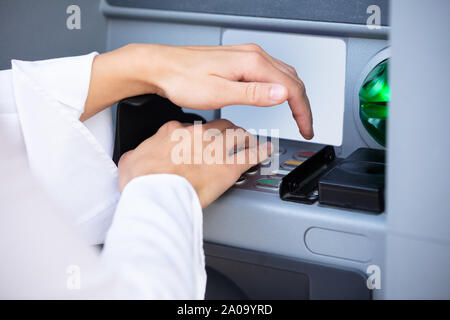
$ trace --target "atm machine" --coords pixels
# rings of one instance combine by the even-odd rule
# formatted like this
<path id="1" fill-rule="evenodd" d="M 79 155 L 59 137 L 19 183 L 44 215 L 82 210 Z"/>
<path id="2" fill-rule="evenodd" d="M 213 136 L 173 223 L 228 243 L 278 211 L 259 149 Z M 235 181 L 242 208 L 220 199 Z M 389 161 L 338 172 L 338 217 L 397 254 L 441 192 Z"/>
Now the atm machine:
<path id="1" fill-rule="evenodd" d="M 204 211 L 204 244 L 208 276 L 206 299 L 337 299 L 450 298 L 450 207 L 449 200 L 450 117 L 448 79 L 450 72 L 450 0 L 394 0 L 114 0 L 41 1 L 13 0 L 3 3 L 0 15 L 5 32 L 1 34 L 2 50 L 0 65 L 2 69 L 10 68 L 10 58 L 34 60 L 114 49 L 133 42 L 179 45 L 209 45 L 257 43 L 272 55 L 294 66 L 305 83 L 313 110 L 315 139 L 307 142 L 299 135 L 287 105 L 270 108 L 231 106 L 218 111 L 187 111 L 187 120 L 226 118 L 262 136 L 269 136 L 276 142 L 275 158 L 244 174 L 233 187 Z M 66 8 L 74 2 L 82 7 L 82 28 L 76 31 L 65 28 Z M 10 16 L 25 18 L 26 24 Z M 140 99 L 127 101 L 139 105 Z"/>
<path id="2" fill-rule="evenodd" d="M 428 89 L 434 94 L 428 113 L 420 114 L 416 99 L 405 105 L 399 93 L 395 101 L 395 90 L 401 92 L 406 80 L 413 90 L 419 90 L 417 80 L 405 78 L 408 60 L 419 74 L 431 75 L 422 69 L 426 53 L 414 51 L 415 41 L 405 28 L 410 27 L 420 35 L 423 42 L 433 48 L 433 32 L 440 32 L 442 41 L 431 53 L 437 60 L 427 62 L 443 83 L 450 66 L 444 55 L 449 54 L 448 21 L 433 19 L 450 7 L 445 0 L 424 10 L 419 1 L 357 0 L 258 0 L 252 1 L 224 0 L 149 1 L 141 0 L 101 0 L 100 11 L 108 19 L 107 49 L 111 50 L 133 42 L 143 42 L 176 45 L 209 45 L 257 43 L 270 54 L 294 66 L 305 83 L 312 108 L 316 137 L 308 142 L 300 136 L 287 106 L 283 105 L 265 109 L 233 105 L 218 111 L 197 111 L 198 115 L 207 120 L 226 118 L 247 129 L 252 129 L 279 142 L 271 160 L 250 170 L 224 195 L 204 210 L 204 244 L 208 275 L 207 299 L 375 299 L 403 297 L 450 297 L 450 279 L 447 271 L 450 266 L 449 207 L 443 200 L 446 183 L 443 177 L 450 178 L 448 167 L 437 161 L 449 156 L 449 130 L 443 119 L 450 114 L 437 90 Z M 421 121 L 427 121 L 422 127 L 437 135 L 428 139 L 410 126 Z M 400 107 L 390 115 L 391 74 L 394 78 L 393 100 Z M 392 49 L 390 42 L 390 17 L 397 26 Z M 422 11 L 428 13 L 421 18 L 428 26 L 413 24 Z M 396 73 L 390 72 L 392 59 L 397 59 Z M 415 186 L 410 185 L 428 177 L 434 178 Z M 417 151 L 425 145 L 428 140 L 428 152 Z M 418 158 L 422 158 L 420 166 L 427 169 L 429 173 L 420 171 Z M 409 56 L 401 46 L 412 49 Z M 410 130 L 406 136 L 400 129 Z M 399 56 L 391 57 L 394 49 Z"/>
<path id="3" fill-rule="evenodd" d="M 367 285 L 368 272 L 385 269 L 386 212 L 379 208 L 376 214 L 361 210 L 340 208 L 317 203 L 318 190 L 309 190 L 309 203 L 280 200 L 280 188 L 283 178 L 297 166 L 330 145 L 335 158 L 345 158 L 360 147 L 384 150 L 385 146 L 385 126 L 389 88 L 387 74 L 390 56 L 388 19 L 389 15 L 388 1 L 319 1 L 311 0 L 274 2 L 270 1 L 132 1 L 109 0 L 101 2 L 101 11 L 109 18 L 107 49 L 113 49 L 131 42 L 146 42 L 176 45 L 208 45 L 256 43 L 272 55 L 295 67 L 306 86 L 314 117 L 315 139 L 307 142 L 301 137 L 287 105 L 264 109 L 245 106 L 231 106 L 218 111 L 207 111 L 199 114 L 208 120 L 220 117 L 228 119 L 238 125 L 272 137 L 279 138 L 272 162 L 255 168 L 243 175 L 236 185 L 204 211 L 204 245 L 208 270 L 207 298 L 292 299 L 349 298 L 367 299 L 381 296 L 383 288 L 371 291 Z M 375 3 L 380 11 L 381 23 L 376 29 L 370 29 L 365 25 L 368 18 L 367 9 Z M 384 164 L 375 175 L 384 173 Z M 385 106 L 374 105 L 379 103 L 380 95 Z M 365 91 L 375 90 L 376 94 Z"/>

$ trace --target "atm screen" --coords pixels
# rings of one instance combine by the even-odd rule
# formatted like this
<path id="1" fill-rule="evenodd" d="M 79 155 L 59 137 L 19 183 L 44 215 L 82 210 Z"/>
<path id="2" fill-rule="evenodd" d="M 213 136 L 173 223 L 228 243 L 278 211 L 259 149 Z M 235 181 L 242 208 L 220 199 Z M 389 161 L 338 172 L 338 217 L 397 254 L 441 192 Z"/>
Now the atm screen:
<path id="1" fill-rule="evenodd" d="M 342 145 L 346 68 L 346 44 L 343 39 L 331 37 L 291 34 L 273 32 L 238 30 L 227 29 L 223 34 L 222 41 L 223 45 L 250 43 L 256 43 L 271 55 L 295 67 L 299 76 L 305 84 L 313 115 L 315 136 L 312 142 L 337 146 Z M 287 102 L 278 106 L 267 108 L 257 108 L 250 106 L 232 106 L 221 109 L 221 116 L 248 130 L 253 129 L 258 134 L 267 130 L 269 136 L 272 130 L 278 130 L 280 138 L 300 141 L 304 141 L 293 118 Z"/>

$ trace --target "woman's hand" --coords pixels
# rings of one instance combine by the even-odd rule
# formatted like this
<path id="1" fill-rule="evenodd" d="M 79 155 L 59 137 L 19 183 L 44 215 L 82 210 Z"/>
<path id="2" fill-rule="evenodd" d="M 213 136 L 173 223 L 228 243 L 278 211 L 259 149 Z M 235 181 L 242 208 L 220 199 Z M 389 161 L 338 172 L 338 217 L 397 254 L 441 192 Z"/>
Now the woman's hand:
<path id="1" fill-rule="evenodd" d="M 303 136 L 308 139 L 313 138 L 312 119 L 309 103 L 303 82 L 299 78 L 294 68 L 272 57 L 255 44 L 231 46 L 203 47 L 180 47 L 146 44 L 134 44 L 97 56 L 93 63 L 90 89 L 84 113 L 80 119 L 84 120 L 110 105 L 124 98 L 149 93 L 154 93 L 166 97 L 179 106 L 197 109 L 216 109 L 224 106 L 238 104 L 242 105 L 269 106 L 277 105 L 288 100 L 294 118 Z"/>
<path id="2" fill-rule="evenodd" d="M 179 175 L 187 179 L 195 190 L 203 208 L 210 204 L 235 183 L 240 176 L 251 167 L 264 160 L 271 154 L 271 143 L 258 144 L 257 138 L 227 120 L 220 119 L 204 124 L 188 125 L 173 121 L 167 123 L 160 128 L 157 133 L 143 142 L 135 149 L 124 154 L 121 158 L 118 165 L 119 173 L 119 188 L 121 192 L 132 179 L 145 175 L 162 173 Z M 233 150 L 241 150 L 235 154 Z"/>

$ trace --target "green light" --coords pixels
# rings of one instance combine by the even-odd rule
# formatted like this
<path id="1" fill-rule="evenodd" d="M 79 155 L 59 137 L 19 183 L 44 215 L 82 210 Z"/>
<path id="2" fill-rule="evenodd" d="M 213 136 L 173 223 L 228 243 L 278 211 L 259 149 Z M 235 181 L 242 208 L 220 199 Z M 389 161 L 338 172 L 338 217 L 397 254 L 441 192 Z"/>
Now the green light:
<path id="1" fill-rule="evenodd" d="M 370 135 L 380 144 L 384 146 L 386 145 L 386 122 L 388 115 L 388 104 L 390 101 L 391 93 L 388 81 L 388 60 L 385 60 L 376 66 L 369 74 L 364 81 L 359 93 L 360 103 L 360 117 L 364 126 Z"/>

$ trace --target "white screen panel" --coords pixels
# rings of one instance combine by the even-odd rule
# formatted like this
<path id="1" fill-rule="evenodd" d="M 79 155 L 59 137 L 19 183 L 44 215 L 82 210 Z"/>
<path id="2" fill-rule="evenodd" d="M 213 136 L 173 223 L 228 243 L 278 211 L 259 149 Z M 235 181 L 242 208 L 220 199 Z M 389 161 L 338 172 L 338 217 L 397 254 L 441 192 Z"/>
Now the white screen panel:
<path id="1" fill-rule="evenodd" d="M 251 43 L 256 43 L 273 56 L 295 67 L 300 77 L 304 82 L 311 105 L 314 122 L 315 137 L 312 142 L 327 144 L 338 146 L 342 144 L 345 85 L 346 53 L 346 44 L 342 39 L 329 37 L 289 34 L 273 32 L 238 30 L 224 30 L 222 41 L 223 45 Z M 285 103 L 278 106 L 267 108 L 260 108 L 249 106 L 231 106 L 221 109 L 221 116 L 244 128 L 257 130 L 264 129 L 279 129 L 280 137 L 293 140 L 304 140 L 298 130 L 296 123 L 292 117 L 289 105 Z"/>

